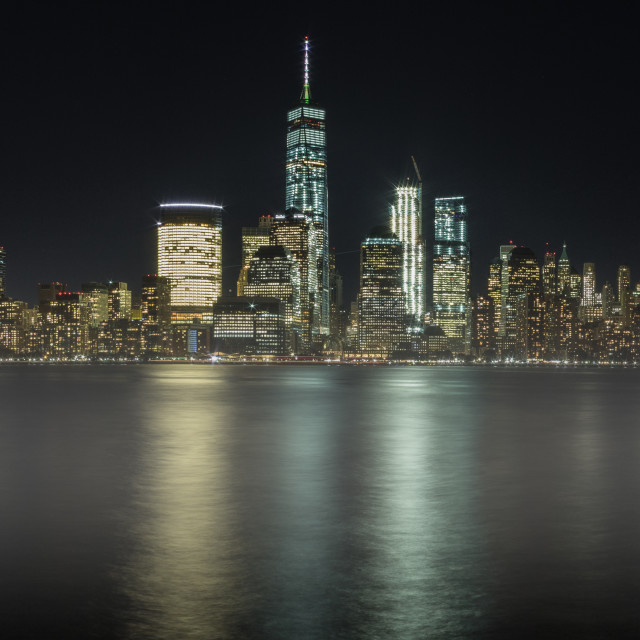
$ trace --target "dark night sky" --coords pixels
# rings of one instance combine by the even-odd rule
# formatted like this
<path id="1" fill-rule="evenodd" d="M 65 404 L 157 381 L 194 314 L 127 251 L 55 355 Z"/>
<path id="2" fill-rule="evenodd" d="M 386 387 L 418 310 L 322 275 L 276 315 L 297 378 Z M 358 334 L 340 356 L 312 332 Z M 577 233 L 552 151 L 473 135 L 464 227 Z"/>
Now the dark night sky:
<path id="1" fill-rule="evenodd" d="M 416 155 L 425 181 L 425 225 L 431 223 L 432 197 L 463 194 L 468 200 L 475 291 L 485 291 L 488 262 L 508 239 L 530 246 L 541 259 L 545 241 L 556 249 L 566 239 L 572 264 L 581 270 L 583 261 L 596 261 L 599 287 L 623 261 L 631 265 L 633 281 L 640 279 L 636 185 L 638 177 L 638 29 L 631 3 L 610 3 L 594 9 L 582 4 L 515 2 L 509 9 L 486 3 L 387 4 L 382 10 L 369 3 L 316 17 L 297 4 L 226 7 L 222 4 L 152 4 L 148 8 L 88 3 L 73 8 L 22 1 L 3 9 L 2 72 L 3 149 L 0 200 L 0 242 L 8 251 L 8 294 L 34 303 L 38 281 L 62 280 L 77 289 L 82 281 L 120 279 L 138 290 L 141 274 L 155 270 L 154 208 L 159 202 L 182 199 L 225 204 L 225 288 L 234 287 L 240 253 L 240 226 L 254 224 L 258 215 L 284 208 L 284 154 L 286 111 L 297 102 L 301 83 L 300 41 L 307 32 L 313 41 L 312 94 L 328 111 L 330 243 L 340 252 L 355 251 L 369 228 L 385 221 L 394 183 L 408 173 L 410 154 Z M 346 253 L 338 259 L 350 294 L 356 290 L 359 254 Z"/>

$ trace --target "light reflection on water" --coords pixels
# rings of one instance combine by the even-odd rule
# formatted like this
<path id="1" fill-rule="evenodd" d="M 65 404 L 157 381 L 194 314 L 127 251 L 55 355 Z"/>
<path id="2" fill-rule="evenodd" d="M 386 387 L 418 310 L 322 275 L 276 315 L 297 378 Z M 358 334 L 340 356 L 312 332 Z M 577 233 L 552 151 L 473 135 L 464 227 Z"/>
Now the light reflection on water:
<path id="1" fill-rule="evenodd" d="M 471 368 L 137 366 L 133 367 L 0 367 L 0 495 L 3 517 L 0 540 L 4 554 L 2 591 L 15 637 L 74 637 L 119 638 L 492 638 L 578 636 L 585 638 L 635 636 L 640 620 L 635 609 L 640 592 L 640 432 L 638 422 L 637 371 L 491 369 Z"/>

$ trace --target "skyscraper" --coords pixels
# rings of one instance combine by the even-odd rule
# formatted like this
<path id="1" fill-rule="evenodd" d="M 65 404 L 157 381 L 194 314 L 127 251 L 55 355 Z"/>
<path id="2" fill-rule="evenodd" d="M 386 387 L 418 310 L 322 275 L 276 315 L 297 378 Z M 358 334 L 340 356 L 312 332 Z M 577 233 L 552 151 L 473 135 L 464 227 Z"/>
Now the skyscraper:
<path id="1" fill-rule="evenodd" d="M 525 247 L 515 247 L 509 252 L 508 267 L 508 282 L 503 351 L 507 354 L 522 359 L 539 356 L 537 351 L 541 351 L 541 335 L 540 269 L 533 251 Z"/>
<path id="2" fill-rule="evenodd" d="M 297 353 L 300 336 L 300 322 L 301 318 L 300 297 L 300 271 L 298 263 L 289 250 L 283 246 L 277 245 L 261 246 L 251 258 L 247 272 L 247 280 L 244 286 L 245 297 L 275 298 L 280 299 L 284 304 L 284 315 L 289 353 Z"/>
<path id="3" fill-rule="evenodd" d="M 631 309 L 631 286 L 630 269 L 628 265 L 619 265 L 617 276 L 618 294 L 618 303 L 620 307 L 620 315 L 623 325 L 626 326 L 630 323 Z"/>
<path id="4" fill-rule="evenodd" d="M 402 284 L 405 302 L 406 315 L 408 316 L 408 329 L 421 329 L 424 321 L 425 301 L 424 244 L 422 232 L 422 184 L 420 175 L 414 162 L 417 180 L 406 179 L 404 184 L 396 187 L 396 201 L 390 206 L 391 220 L 391 232 L 395 234 L 402 244 Z"/>
<path id="5" fill-rule="evenodd" d="M 435 324 L 441 327 L 447 336 L 450 349 L 454 352 L 468 352 L 470 344 L 470 271 L 469 248 L 467 237 L 467 211 L 463 196 L 440 198 L 435 199 L 435 227 L 433 261 L 433 307 Z"/>
<path id="6" fill-rule="evenodd" d="M 0 298 L 6 294 L 6 252 L 4 247 L 0 246 Z"/>
<path id="7" fill-rule="evenodd" d="M 293 208 L 282 214 L 276 214 L 270 229 L 271 244 L 285 247 L 296 260 L 299 268 L 300 288 L 301 344 L 301 351 L 307 351 L 311 349 L 315 336 L 319 335 L 319 310 L 317 304 L 318 287 L 316 227 L 311 217 Z"/>
<path id="8" fill-rule="evenodd" d="M 169 303 L 172 323 L 176 324 L 198 320 L 202 322 L 212 322 L 213 304 L 221 294 L 222 280 L 222 225 L 220 207 L 216 205 L 204 204 L 176 203 L 161 205 L 161 220 L 158 224 L 158 275 L 168 278 L 170 290 Z"/>
<path id="9" fill-rule="evenodd" d="M 586 307 L 593 307 L 596 303 L 596 272 L 594 263 L 588 262 L 583 265 L 582 299 L 582 305 Z"/>
<path id="10" fill-rule="evenodd" d="M 109 290 L 106 284 L 95 282 L 82 283 L 82 288 L 83 300 L 89 309 L 90 315 L 90 325 L 95 328 L 102 322 L 106 322 L 109 318 Z"/>
<path id="11" fill-rule="evenodd" d="M 567 252 L 567 247 L 566 242 L 564 242 L 562 252 L 558 262 L 557 279 L 557 290 L 559 295 L 565 295 L 570 287 L 570 283 L 571 267 Z"/>
<path id="12" fill-rule="evenodd" d="M 287 142 L 286 149 L 286 210 L 295 209 L 310 217 L 316 231 L 317 253 L 317 303 L 320 334 L 328 334 L 330 325 L 328 204 L 325 122 L 326 112 L 311 99 L 309 72 L 309 40 L 306 36 L 304 43 L 304 76 L 302 92 L 297 106 L 288 112 Z"/>
<path id="13" fill-rule="evenodd" d="M 403 260 L 403 243 L 386 227 L 376 227 L 361 244 L 361 267 L 360 290 L 358 300 L 359 324 L 359 344 L 362 353 L 389 353 L 404 336 L 404 326 L 405 309 L 402 286 Z"/>
<path id="14" fill-rule="evenodd" d="M 497 334 L 502 342 L 506 334 L 507 310 L 507 304 L 509 281 L 509 257 L 511 253 L 515 248 L 515 245 L 510 244 L 508 245 L 500 245 L 499 258 L 501 263 L 500 278 L 501 276 L 500 289 L 500 311 L 498 315 L 499 323 Z"/>
<path id="15" fill-rule="evenodd" d="M 128 284 L 124 282 L 110 282 L 108 286 L 108 317 L 110 321 L 121 320 L 130 320 L 132 316 L 132 303 L 131 292 L 128 287 Z"/>
<path id="16" fill-rule="evenodd" d="M 253 256 L 260 247 L 270 244 L 270 235 L 269 233 L 273 217 L 269 215 L 262 215 L 259 219 L 257 227 L 242 227 L 242 262 L 241 269 L 237 284 L 237 296 L 244 296 L 244 287 L 246 283 L 250 261 Z"/>

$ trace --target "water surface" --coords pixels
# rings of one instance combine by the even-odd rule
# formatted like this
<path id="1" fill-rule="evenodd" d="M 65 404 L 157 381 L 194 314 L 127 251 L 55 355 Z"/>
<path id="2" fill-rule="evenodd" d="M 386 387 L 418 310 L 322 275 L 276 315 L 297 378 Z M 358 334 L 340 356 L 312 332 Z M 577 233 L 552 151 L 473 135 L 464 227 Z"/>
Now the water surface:
<path id="1" fill-rule="evenodd" d="M 0 369 L 0 553 L 4 627 L 16 638 L 448 638 L 637 637 L 640 632 L 640 430 L 639 370 L 380 367 L 147 365 L 143 366 L 5 366 Z"/>

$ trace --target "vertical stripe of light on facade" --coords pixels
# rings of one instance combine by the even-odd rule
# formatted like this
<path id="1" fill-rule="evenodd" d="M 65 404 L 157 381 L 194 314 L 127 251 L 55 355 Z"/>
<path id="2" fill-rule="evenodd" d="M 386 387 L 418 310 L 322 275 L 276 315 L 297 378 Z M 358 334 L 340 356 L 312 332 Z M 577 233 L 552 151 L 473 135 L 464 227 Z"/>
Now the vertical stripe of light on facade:
<path id="1" fill-rule="evenodd" d="M 168 279 L 170 289 L 169 300 L 172 322 L 187 322 L 194 319 L 207 322 L 211 322 L 214 303 L 221 294 L 222 276 L 222 229 L 220 207 L 213 205 L 189 204 L 161 205 L 161 220 L 158 227 L 158 275 Z"/>
<path id="2" fill-rule="evenodd" d="M 403 290 L 407 315 L 410 316 L 409 325 L 415 327 L 422 326 L 424 311 L 424 246 L 422 234 L 421 188 L 409 183 L 396 188 L 396 202 L 391 207 L 391 229 L 401 242 L 403 248 L 402 271 Z"/>
<path id="3" fill-rule="evenodd" d="M 467 212 L 463 197 L 450 197 L 435 199 L 435 224 L 433 262 L 433 299 L 435 323 L 442 328 L 446 335 L 451 350 L 455 352 L 469 351 L 470 343 L 470 272 L 469 245 L 467 239 Z"/>
<path id="4" fill-rule="evenodd" d="M 288 112 L 287 120 L 286 171 L 286 210 L 294 208 L 311 217 L 316 231 L 317 241 L 318 303 L 321 334 L 329 334 L 330 307 L 329 294 L 329 240 L 328 217 L 327 163 L 325 128 L 325 110 L 317 106 L 311 99 L 308 68 L 309 43 L 307 38 L 305 42 L 305 74 L 303 88 L 298 106 Z"/>

